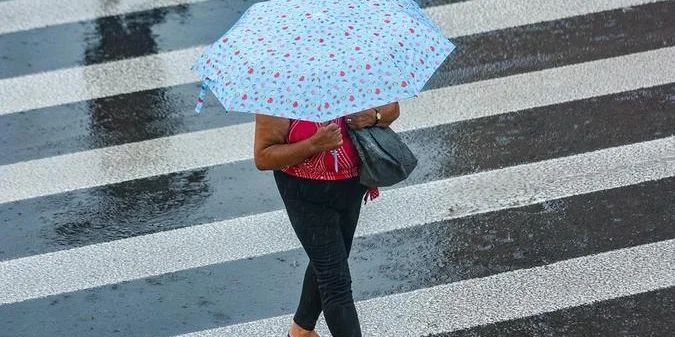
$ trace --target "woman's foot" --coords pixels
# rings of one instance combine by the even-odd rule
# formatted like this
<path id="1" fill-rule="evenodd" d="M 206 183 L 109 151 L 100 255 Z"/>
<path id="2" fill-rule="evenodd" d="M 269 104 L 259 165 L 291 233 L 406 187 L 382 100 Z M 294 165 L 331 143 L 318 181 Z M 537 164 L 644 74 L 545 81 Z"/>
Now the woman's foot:
<path id="1" fill-rule="evenodd" d="M 320 336 L 316 331 L 312 330 L 306 330 L 301 327 L 294 322 L 293 322 L 290 328 L 289 327 L 288 335 L 291 337 L 320 337 Z"/>

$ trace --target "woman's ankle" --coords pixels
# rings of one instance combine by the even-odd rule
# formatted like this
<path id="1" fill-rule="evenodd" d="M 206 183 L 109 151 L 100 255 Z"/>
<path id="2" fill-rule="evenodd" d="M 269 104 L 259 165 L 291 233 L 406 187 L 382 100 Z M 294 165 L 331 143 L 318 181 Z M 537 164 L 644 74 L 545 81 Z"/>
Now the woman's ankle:
<path id="1" fill-rule="evenodd" d="M 315 337 L 319 335 L 313 330 L 307 330 L 303 328 L 293 321 L 290 328 L 289 329 L 289 335 L 292 337 Z"/>

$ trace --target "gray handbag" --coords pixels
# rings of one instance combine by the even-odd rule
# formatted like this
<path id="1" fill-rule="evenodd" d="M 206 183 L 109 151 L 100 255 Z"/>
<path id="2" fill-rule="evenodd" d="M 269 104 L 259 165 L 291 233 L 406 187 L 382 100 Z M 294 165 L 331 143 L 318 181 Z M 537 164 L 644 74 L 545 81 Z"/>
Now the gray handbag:
<path id="1" fill-rule="evenodd" d="M 349 135 L 357 150 L 361 161 L 359 172 L 360 181 L 363 185 L 380 187 L 393 185 L 407 178 L 417 165 L 417 159 L 406 145 L 394 131 L 389 128 L 370 127 L 356 130 L 352 129 L 348 130 Z"/>

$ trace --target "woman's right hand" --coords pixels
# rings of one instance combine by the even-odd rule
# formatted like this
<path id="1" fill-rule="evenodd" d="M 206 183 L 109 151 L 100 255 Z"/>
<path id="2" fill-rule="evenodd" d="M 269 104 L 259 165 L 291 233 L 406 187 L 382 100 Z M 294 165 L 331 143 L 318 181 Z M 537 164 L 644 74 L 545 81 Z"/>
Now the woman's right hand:
<path id="1" fill-rule="evenodd" d="M 333 123 L 327 124 L 329 125 L 319 127 L 317 131 L 310 139 L 311 144 L 320 152 L 325 151 L 336 149 L 340 147 L 343 143 L 341 131 L 337 124 Z"/>

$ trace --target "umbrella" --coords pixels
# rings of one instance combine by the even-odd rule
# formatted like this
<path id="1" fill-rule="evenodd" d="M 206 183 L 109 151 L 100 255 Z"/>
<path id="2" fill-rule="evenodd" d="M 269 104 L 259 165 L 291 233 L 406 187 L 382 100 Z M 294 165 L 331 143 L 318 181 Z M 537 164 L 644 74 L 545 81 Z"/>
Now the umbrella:
<path id="1" fill-rule="evenodd" d="M 413 0 L 272 0 L 253 4 L 224 35 L 206 49 L 192 67 L 203 83 L 196 110 L 200 112 L 207 89 L 211 90 L 227 111 L 249 112 L 316 122 L 324 122 L 360 111 L 417 96 L 430 77 L 455 48 L 453 44 Z"/>

